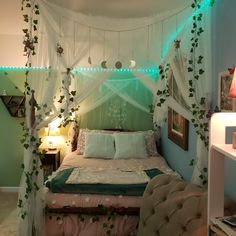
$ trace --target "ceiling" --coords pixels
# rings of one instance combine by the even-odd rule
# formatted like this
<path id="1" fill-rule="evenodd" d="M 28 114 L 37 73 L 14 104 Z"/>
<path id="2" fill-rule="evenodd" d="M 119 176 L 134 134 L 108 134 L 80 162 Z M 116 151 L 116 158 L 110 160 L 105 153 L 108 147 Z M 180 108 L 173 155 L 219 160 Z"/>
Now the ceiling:
<path id="1" fill-rule="evenodd" d="M 192 2 L 192 0 L 47 0 L 47 1 L 75 11 L 87 14 L 102 16 L 121 18 L 127 18 L 142 17 L 154 15 L 162 13 L 171 10 L 181 8 Z"/>

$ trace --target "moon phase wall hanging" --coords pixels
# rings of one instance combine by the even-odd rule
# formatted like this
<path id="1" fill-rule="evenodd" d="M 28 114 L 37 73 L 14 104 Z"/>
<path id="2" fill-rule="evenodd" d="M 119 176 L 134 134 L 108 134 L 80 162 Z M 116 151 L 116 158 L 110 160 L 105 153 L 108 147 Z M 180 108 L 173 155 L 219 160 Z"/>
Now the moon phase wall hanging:
<path id="1" fill-rule="evenodd" d="M 106 42 L 106 37 L 105 33 L 106 33 L 104 30 L 104 38 L 103 53 L 103 61 L 101 63 L 101 67 L 105 69 L 107 69 L 107 64 L 106 66 L 107 60 L 106 62 L 105 56 Z"/>
<path id="2" fill-rule="evenodd" d="M 118 58 L 117 56 L 118 60 L 115 64 L 115 66 L 117 69 L 121 69 L 122 68 L 122 64 L 119 60 L 120 56 L 120 32 L 118 32 Z"/>
<path id="3" fill-rule="evenodd" d="M 103 34 L 103 58 L 100 64 L 101 68 L 106 69 L 108 68 L 107 63 L 108 63 L 106 57 L 106 32 L 104 29 Z M 120 32 L 118 32 L 118 38 L 117 42 L 118 46 L 117 55 L 118 60 L 115 62 L 114 67 L 117 69 L 121 69 L 122 67 L 123 66 L 121 61 L 120 60 Z M 88 62 L 91 66 L 92 65 L 91 52 L 91 27 L 89 27 L 89 42 Z M 136 62 L 133 58 L 134 58 L 134 50 L 132 47 L 132 56 L 127 66 L 128 68 L 133 69 L 135 68 L 137 63 Z M 132 36 L 132 41 L 133 39 L 133 34 Z"/>
<path id="4" fill-rule="evenodd" d="M 88 62 L 91 66 L 92 62 L 91 57 L 90 55 L 91 43 L 91 29 L 89 26 L 89 53 Z"/>

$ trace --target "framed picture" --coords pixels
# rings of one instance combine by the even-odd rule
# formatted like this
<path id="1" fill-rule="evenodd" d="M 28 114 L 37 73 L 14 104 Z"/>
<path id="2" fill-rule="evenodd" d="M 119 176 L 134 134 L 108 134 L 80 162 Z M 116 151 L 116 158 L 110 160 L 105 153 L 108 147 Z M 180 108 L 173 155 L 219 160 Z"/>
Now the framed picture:
<path id="1" fill-rule="evenodd" d="M 186 150 L 188 150 L 188 120 L 186 119 L 174 110 L 169 107 L 168 110 L 168 138 L 171 140 L 183 149 Z"/>
<path id="2" fill-rule="evenodd" d="M 232 111 L 232 98 L 229 97 L 229 91 L 231 83 L 233 76 L 233 74 L 230 74 L 229 71 L 226 71 L 219 73 L 218 90 L 218 106 L 221 111 Z"/>

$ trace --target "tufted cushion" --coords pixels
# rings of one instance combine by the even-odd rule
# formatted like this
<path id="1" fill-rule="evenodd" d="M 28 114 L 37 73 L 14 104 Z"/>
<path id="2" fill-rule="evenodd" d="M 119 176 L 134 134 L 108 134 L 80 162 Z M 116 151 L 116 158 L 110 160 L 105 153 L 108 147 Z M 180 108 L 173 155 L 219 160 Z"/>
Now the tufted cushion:
<path id="1" fill-rule="evenodd" d="M 164 174 L 156 177 L 150 181 L 145 190 L 140 211 L 140 219 L 138 231 L 138 236 L 170 236 L 174 235 L 179 236 L 198 236 L 207 235 L 207 192 L 203 187 L 188 183 L 176 177 Z"/>

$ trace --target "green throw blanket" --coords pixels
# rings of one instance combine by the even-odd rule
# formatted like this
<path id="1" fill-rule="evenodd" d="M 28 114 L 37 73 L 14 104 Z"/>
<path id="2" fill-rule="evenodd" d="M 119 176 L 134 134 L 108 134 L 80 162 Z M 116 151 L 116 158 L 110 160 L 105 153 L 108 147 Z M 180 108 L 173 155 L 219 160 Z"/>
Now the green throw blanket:
<path id="1" fill-rule="evenodd" d="M 74 168 L 69 168 L 71 169 L 66 169 L 59 172 L 58 172 L 56 176 L 50 180 L 47 180 L 45 184 L 53 193 L 74 193 L 93 194 L 116 195 L 140 196 L 142 196 L 143 193 L 145 189 L 147 183 L 137 184 L 66 184 L 66 182 L 72 172 Z M 144 170 L 149 177 L 151 179 L 156 176 L 160 174 L 164 174 L 159 169 L 155 168 L 152 169 Z"/>

